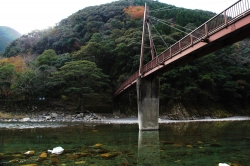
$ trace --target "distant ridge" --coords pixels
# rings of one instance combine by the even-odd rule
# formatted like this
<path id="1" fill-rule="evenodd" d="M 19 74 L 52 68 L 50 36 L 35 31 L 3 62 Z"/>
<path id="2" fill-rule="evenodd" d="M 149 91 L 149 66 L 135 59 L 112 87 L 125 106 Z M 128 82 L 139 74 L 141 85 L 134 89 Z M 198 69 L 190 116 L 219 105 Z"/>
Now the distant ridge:
<path id="1" fill-rule="evenodd" d="M 9 27 L 4 26 L 0 26 L 0 52 L 3 52 L 5 48 L 6 48 L 8 44 L 12 42 L 14 40 L 20 37 L 21 35 L 20 33 L 13 29 Z"/>

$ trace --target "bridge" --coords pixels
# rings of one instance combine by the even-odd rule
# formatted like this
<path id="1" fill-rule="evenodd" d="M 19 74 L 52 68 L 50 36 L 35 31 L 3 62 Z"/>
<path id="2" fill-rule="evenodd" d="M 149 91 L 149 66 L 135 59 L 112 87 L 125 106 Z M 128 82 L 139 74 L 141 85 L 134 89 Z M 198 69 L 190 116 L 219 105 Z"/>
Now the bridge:
<path id="1" fill-rule="evenodd" d="M 116 99 L 131 87 L 136 84 L 137 88 L 138 117 L 140 130 L 153 130 L 158 129 L 159 99 L 159 87 L 160 85 L 157 76 L 164 72 L 166 72 L 195 59 L 206 55 L 250 36 L 250 0 L 240 0 L 235 3 L 200 26 L 187 35 L 157 56 L 155 58 L 152 43 L 152 38 L 149 32 L 149 36 L 152 59 L 151 61 L 144 65 L 143 66 L 144 44 L 145 25 L 147 25 L 150 33 L 150 23 L 146 3 L 145 6 L 142 38 L 140 62 L 139 70 L 127 79 L 117 90 L 114 95 Z"/>

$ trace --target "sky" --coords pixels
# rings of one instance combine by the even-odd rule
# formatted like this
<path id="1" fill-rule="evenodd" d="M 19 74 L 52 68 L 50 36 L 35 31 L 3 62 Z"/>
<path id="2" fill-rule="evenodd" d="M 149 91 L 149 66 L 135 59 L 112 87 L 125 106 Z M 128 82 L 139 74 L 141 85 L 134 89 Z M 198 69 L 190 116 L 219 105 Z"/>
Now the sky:
<path id="1" fill-rule="evenodd" d="M 22 34 L 27 34 L 27 33 L 37 29 L 41 30 L 46 28 L 55 26 L 55 24 L 61 21 L 61 20 L 86 7 L 91 6 L 99 5 L 112 2 L 117 0 L 0 0 L 0 26 L 7 26 L 12 28 L 16 30 Z M 173 5 L 177 7 L 182 7 L 190 9 L 200 9 L 217 13 L 219 13 L 237 1 L 238 0 L 159 0 L 159 2 L 165 3 Z"/>

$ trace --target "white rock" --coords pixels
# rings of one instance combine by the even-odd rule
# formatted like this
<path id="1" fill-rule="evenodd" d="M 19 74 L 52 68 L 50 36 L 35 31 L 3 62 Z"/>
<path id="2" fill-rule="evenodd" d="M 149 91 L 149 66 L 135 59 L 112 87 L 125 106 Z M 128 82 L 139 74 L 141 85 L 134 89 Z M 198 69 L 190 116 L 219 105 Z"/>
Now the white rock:
<path id="1" fill-rule="evenodd" d="M 57 118 L 58 116 L 59 115 L 55 113 L 51 113 L 51 117 L 53 118 Z"/>
<path id="2" fill-rule="evenodd" d="M 28 151 L 23 154 L 30 154 L 30 151 Z"/>
<path id="3" fill-rule="evenodd" d="M 43 117 L 47 120 L 50 120 L 51 118 L 51 116 L 45 116 Z"/>
<path id="4" fill-rule="evenodd" d="M 231 166 L 225 163 L 219 163 L 218 166 Z"/>
<path id="5" fill-rule="evenodd" d="M 20 121 L 26 122 L 32 120 L 29 118 L 24 118 Z"/>
<path id="6" fill-rule="evenodd" d="M 60 154 L 65 150 L 61 147 L 56 147 L 54 148 L 52 149 L 54 150 L 48 150 L 49 153 L 56 154 Z"/>

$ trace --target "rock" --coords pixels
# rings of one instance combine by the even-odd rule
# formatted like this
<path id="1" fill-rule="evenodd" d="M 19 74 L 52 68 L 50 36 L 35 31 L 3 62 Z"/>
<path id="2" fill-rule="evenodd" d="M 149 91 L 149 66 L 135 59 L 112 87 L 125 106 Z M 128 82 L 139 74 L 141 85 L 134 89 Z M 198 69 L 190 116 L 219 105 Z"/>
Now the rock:
<path id="1" fill-rule="evenodd" d="M 82 164 L 84 164 L 86 163 L 86 161 L 78 161 L 74 163 L 77 165 Z"/>
<path id="2" fill-rule="evenodd" d="M 86 114 L 85 119 L 90 119 L 92 117 L 88 115 L 87 116 Z"/>
<path id="3" fill-rule="evenodd" d="M 53 165 L 57 165 L 59 163 L 59 159 L 57 157 L 53 157 L 51 158 L 51 162 Z"/>
<path id="4" fill-rule="evenodd" d="M 203 144 L 203 142 L 201 141 L 197 141 L 198 144 Z"/>
<path id="5" fill-rule="evenodd" d="M 58 116 L 58 114 L 56 113 L 51 113 L 51 118 L 57 118 Z"/>
<path id="6" fill-rule="evenodd" d="M 44 116 L 45 120 L 50 120 L 51 118 L 51 116 Z"/>
<path id="7" fill-rule="evenodd" d="M 103 144 L 98 143 L 93 146 L 97 148 L 98 147 L 104 146 L 103 145 Z"/>
<path id="8" fill-rule="evenodd" d="M 64 118 L 68 119 L 72 119 L 72 116 L 70 115 L 68 115 Z"/>
<path id="9" fill-rule="evenodd" d="M 12 154 L 13 157 L 19 157 L 23 155 L 20 154 Z"/>
<path id="10" fill-rule="evenodd" d="M 112 153 L 114 154 L 108 153 L 101 154 L 101 157 L 109 159 L 110 158 L 112 158 L 118 156 L 119 153 L 117 152 Z"/>
<path id="11" fill-rule="evenodd" d="M 77 118 L 82 118 L 82 115 L 81 114 L 77 114 L 76 117 Z"/>
<path id="12" fill-rule="evenodd" d="M 219 163 L 218 166 L 231 166 L 225 163 Z"/>
<path id="13" fill-rule="evenodd" d="M 58 155 L 62 153 L 63 153 L 64 149 L 61 147 L 57 147 L 53 148 L 53 150 L 48 150 L 48 152 L 54 154 L 58 154 Z"/>
<path id="14" fill-rule="evenodd" d="M 67 154 L 65 155 L 68 160 L 74 160 L 79 158 L 81 156 L 77 154 Z"/>
<path id="15" fill-rule="evenodd" d="M 41 159 L 47 158 L 47 153 L 43 152 L 44 153 L 40 154 L 39 158 L 43 158 Z"/>
<path id="16" fill-rule="evenodd" d="M 24 122 L 31 121 L 31 119 L 29 118 L 24 118 L 20 121 Z"/>
<path id="17" fill-rule="evenodd" d="M 174 147 L 182 147 L 182 145 L 178 143 L 173 144 Z"/>
<path id="18" fill-rule="evenodd" d="M 23 154 L 29 155 L 32 155 L 36 152 L 32 150 L 30 151 L 28 151 Z"/>

